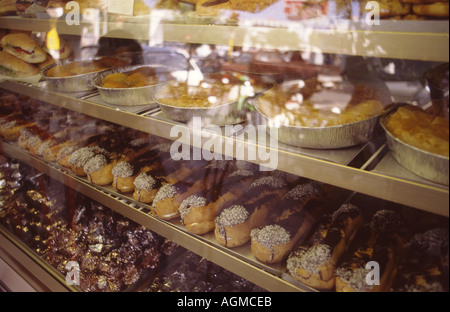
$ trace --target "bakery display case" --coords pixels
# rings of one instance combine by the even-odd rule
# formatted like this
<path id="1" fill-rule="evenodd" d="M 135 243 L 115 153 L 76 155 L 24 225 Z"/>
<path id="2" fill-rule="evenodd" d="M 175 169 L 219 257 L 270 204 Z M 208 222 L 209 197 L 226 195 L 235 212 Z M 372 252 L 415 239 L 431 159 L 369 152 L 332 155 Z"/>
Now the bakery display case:
<path id="1" fill-rule="evenodd" d="M 343 291 L 448 291 L 448 48 L 449 44 L 448 1 L 290 1 L 202 1 L 96 1 L 18 1 L 0 16 L 2 49 L 0 57 L 0 134 L 2 138 L 0 172 L 0 264 L 19 274 L 36 291 L 225 291 L 288 292 Z"/>

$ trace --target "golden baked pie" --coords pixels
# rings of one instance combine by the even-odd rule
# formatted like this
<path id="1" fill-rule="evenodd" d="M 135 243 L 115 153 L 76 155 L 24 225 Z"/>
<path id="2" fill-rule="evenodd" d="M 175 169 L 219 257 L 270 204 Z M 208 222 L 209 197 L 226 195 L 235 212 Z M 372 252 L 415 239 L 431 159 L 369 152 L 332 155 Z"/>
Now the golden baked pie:
<path id="1" fill-rule="evenodd" d="M 110 74 L 103 79 L 101 86 L 105 88 L 132 88 L 149 86 L 158 84 L 162 82 L 167 80 L 167 75 L 161 73 L 157 73 L 155 69 L 148 67 L 142 67 L 127 72 Z"/>
<path id="2" fill-rule="evenodd" d="M 304 81 L 300 80 L 293 82 L 289 82 L 287 88 L 284 84 L 270 90 L 258 99 L 258 105 L 261 113 L 272 120 L 277 124 L 290 126 L 311 127 L 326 127 L 342 125 L 361 121 L 379 115 L 383 112 L 384 108 L 379 98 L 379 92 L 371 87 L 364 85 L 354 85 L 350 83 L 341 83 L 326 87 L 315 78 Z"/>
<path id="3" fill-rule="evenodd" d="M 200 78 L 192 76 L 182 81 L 177 81 L 171 82 L 161 89 L 157 96 L 157 101 L 162 104 L 178 107 L 191 108 L 210 108 L 236 102 L 243 97 L 253 96 L 257 93 L 269 87 L 269 84 L 254 79 L 250 76 L 218 73 L 219 74 L 210 74 Z"/>
<path id="4" fill-rule="evenodd" d="M 128 65 L 129 62 L 116 57 L 103 57 L 99 59 L 91 61 L 75 61 L 62 65 L 57 65 L 48 70 L 46 74 L 48 78 L 49 77 L 53 77 L 57 78 L 68 77 L 84 74 L 92 73 L 97 72 L 104 70 L 113 68 Z"/>
<path id="5" fill-rule="evenodd" d="M 385 125 L 388 131 L 395 137 L 408 144 L 423 150 L 436 154 L 449 157 L 449 120 L 442 117 L 429 114 L 417 107 L 411 105 L 401 107 L 386 119 Z"/>

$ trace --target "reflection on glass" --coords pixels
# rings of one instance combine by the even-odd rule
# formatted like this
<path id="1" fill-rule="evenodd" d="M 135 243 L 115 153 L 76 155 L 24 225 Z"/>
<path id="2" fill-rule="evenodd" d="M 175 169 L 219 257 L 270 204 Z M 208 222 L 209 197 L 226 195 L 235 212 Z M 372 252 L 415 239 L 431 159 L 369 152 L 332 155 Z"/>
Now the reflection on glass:
<path id="1" fill-rule="evenodd" d="M 236 102 L 243 97 L 255 96 L 258 93 L 270 87 L 269 84 L 257 79 L 259 77 L 232 73 L 203 74 L 198 71 L 179 71 L 175 73 L 177 80 L 171 82 L 160 90 L 157 100 L 163 104 L 179 107 L 197 107 L 201 108 L 216 107 L 225 104 Z"/>
<path id="2" fill-rule="evenodd" d="M 263 94 L 258 100 L 258 105 L 262 113 L 278 124 L 285 125 L 307 127 L 325 127 L 342 125 L 364 120 L 381 114 L 384 108 L 379 95 L 378 91 L 369 86 L 363 85 L 353 84 L 349 82 L 335 82 L 329 81 L 321 82 L 317 77 L 305 80 L 296 80 L 283 83 Z"/>

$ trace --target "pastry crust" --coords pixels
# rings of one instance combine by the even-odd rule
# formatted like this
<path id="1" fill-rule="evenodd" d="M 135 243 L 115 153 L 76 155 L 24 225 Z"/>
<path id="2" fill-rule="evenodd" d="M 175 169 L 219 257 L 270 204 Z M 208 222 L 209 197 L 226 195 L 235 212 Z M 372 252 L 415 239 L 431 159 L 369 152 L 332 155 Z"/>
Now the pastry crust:
<path id="1" fill-rule="evenodd" d="M 273 4 L 279 0 L 214 0 L 198 0 L 196 3 L 196 10 L 197 14 L 201 15 L 210 16 L 215 16 L 219 15 L 221 11 L 226 10 L 241 11 L 252 12 L 254 13 L 259 12 Z"/>
<path id="2" fill-rule="evenodd" d="M 363 224 L 363 220 L 359 209 L 355 206 L 351 204 L 344 204 L 336 211 L 332 215 L 331 223 L 326 228 L 326 236 L 311 246 L 301 246 L 290 255 L 287 262 L 288 270 L 293 277 L 308 286 L 321 290 L 329 290 L 335 287 L 335 269 L 339 260 L 354 237 L 357 231 Z"/>
<path id="3" fill-rule="evenodd" d="M 0 130 L 1 134 L 5 140 L 10 141 L 12 142 L 17 140 L 20 136 L 22 129 L 28 128 L 33 126 L 36 124 L 33 122 L 28 122 L 22 119 L 16 118 L 10 118 L 0 126 Z"/>

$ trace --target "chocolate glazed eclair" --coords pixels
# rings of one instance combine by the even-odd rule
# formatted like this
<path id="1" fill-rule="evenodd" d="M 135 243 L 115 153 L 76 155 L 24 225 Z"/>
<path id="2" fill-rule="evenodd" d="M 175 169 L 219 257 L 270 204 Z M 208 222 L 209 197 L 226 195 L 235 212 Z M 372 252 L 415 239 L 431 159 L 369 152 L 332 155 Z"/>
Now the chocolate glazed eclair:
<path id="1" fill-rule="evenodd" d="M 219 211 L 228 206 L 233 202 L 245 195 L 245 192 L 255 180 L 256 176 L 252 171 L 243 169 L 234 171 L 223 180 L 218 182 L 213 190 L 206 191 L 201 191 L 191 196 L 184 201 L 179 208 L 182 222 L 189 232 L 200 235 L 214 230 L 215 226 L 215 219 Z"/>
<path id="2" fill-rule="evenodd" d="M 234 247 L 244 244 L 250 240 L 251 231 L 255 228 L 262 226 L 268 223 L 271 214 L 280 200 L 287 192 L 287 186 L 284 180 L 271 176 L 267 176 L 256 180 L 245 193 L 245 199 L 235 201 L 232 205 L 222 210 L 215 220 L 215 236 L 217 241 L 222 245 L 228 247 Z"/>
<path id="3" fill-rule="evenodd" d="M 310 181 L 301 184 L 293 188 L 290 192 L 286 194 L 278 205 L 281 209 L 277 211 L 270 224 L 252 230 L 251 235 L 251 249 L 255 257 L 262 262 L 271 264 L 280 262 L 286 259 L 295 246 L 309 231 L 314 225 L 316 221 L 314 210 L 320 205 L 324 204 L 321 187 L 320 183 Z"/>
<path id="4" fill-rule="evenodd" d="M 359 208 L 349 203 L 343 205 L 333 213 L 329 226 L 325 226 L 324 237 L 315 242 L 312 246 L 302 245 L 288 256 L 287 265 L 288 270 L 293 277 L 306 285 L 319 290 L 329 290 L 335 288 L 335 269 L 339 260 L 354 237 L 357 231 L 363 224 L 363 220 Z"/>

